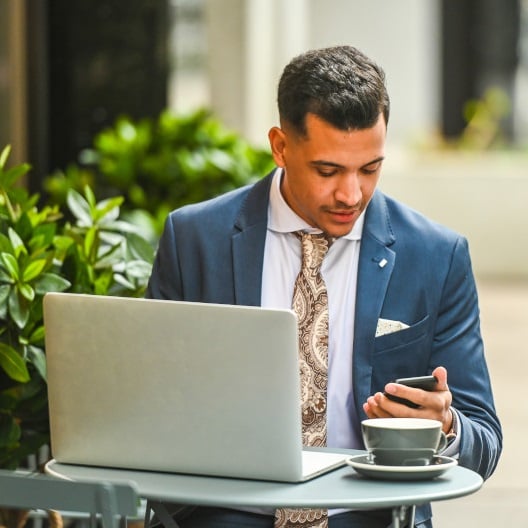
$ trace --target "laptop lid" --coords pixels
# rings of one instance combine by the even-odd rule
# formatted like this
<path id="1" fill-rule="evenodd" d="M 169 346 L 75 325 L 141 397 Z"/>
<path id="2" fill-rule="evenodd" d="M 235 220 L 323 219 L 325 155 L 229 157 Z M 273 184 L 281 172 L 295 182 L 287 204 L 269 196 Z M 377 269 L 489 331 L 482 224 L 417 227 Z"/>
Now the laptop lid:
<path id="1" fill-rule="evenodd" d="M 295 314 L 290 310 L 76 294 L 50 293 L 44 297 L 44 308 L 52 455 L 58 462 L 137 469 L 284 481 L 302 481 L 302 444 L 299 400 L 300 388 L 297 353 L 297 323 Z M 334 456 L 314 473 L 342 464 L 342 454 L 338 463 Z"/>

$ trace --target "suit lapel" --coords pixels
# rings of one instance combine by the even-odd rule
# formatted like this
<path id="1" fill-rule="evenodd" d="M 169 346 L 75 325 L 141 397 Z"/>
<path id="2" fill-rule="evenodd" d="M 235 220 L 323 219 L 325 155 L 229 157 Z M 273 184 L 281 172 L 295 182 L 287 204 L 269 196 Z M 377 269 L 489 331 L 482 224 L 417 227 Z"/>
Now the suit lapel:
<path id="1" fill-rule="evenodd" d="M 259 306 L 261 302 L 261 294 L 264 251 L 267 227 L 267 222 L 270 186 L 273 176 L 273 172 L 265 178 L 256 183 L 249 193 L 241 208 L 240 213 L 235 223 L 235 232 L 232 238 L 233 277 L 235 288 L 235 303 L 242 305 Z"/>
<path id="2" fill-rule="evenodd" d="M 377 325 L 396 258 L 396 253 L 388 247 L 394 243 L 394 236 L 390 228 L 387 206 L 384 197 L 380 192 L 376 192 L 369 205 L 366 213 L 365 224 L 362 236 L 358 269 L 357 292 L 355 314 L 353 361 L 353 378 L 354 392 L 358 416 L 364 417 L 362 404 L 370 394 L 372 371 L 372 355 L 374 347 L 374 338 Z"/>

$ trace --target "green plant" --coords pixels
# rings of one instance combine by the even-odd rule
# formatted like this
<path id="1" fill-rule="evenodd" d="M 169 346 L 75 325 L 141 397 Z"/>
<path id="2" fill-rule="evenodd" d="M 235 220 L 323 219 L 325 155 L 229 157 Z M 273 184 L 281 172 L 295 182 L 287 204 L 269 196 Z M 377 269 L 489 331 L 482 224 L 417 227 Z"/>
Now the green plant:
<path id="1" fill-rule="evenodd" d="M 85 187 L 84 194 L 69 189 L 66 199 L 70 221 L 66 221 L 59 205 L 37 206 L 39 196 L 30 194 L 17 182 L 31 169 L 26 163 L 6 170 L 10 148 L 6 147 L 0 155 L 0 449 L 0 467 L 14 468 L 49 441 L 46 380 L 45 335 L 43 320 L 42 298 L 49 291 L 69 291 L 102 295 L 141 296 L 146 286 L 153 258 L 153 247 L 141 236 L 136 234 L 137 228 L 119 218 L 123 197 L 114 197 L 97 202 L 90 187 Z"/>
<path id="2" fill-rule="evenodd" d="M 413 144 L 421 150 L 434 151 L 458 151 L 466 153 L 480 153 L 488 151 L 513 151 L 526 150 L 526 146 L 518 145 L 507 137 L 505 126 L 508 118 L 512 112 L 512 102 L 509 96 L 502 88 L 495 86 L 490 86 L 484 92 L 480 98 L 472 98 L 463 103 L 462 114 L 465 124 L 463 129 L 457 136 L 445 137 L 438 131 L 430 136 L 421 136 Z"/>
<path id="3" fill-rule="evenodd" d="M 459 139 L 459 148 L 467 150 L 476 150 L 480 151 L 503 147 L 508 143 L 502 128 L 502 122 L 512 111 L 510 99 L 505 91 L 497 87 L 489 87 L 480 99 L 472 99 L 466 102 L 464 106 L 464 117 L 467 124 Z"/>
<path id="4" fill-rule="evenodd" d="M 48 178 L 45 183 L 45 191 L 57 202 L 62 204 L 69 188 L 81 189 L 86 183 L 91 184 L 97 197 L 108 197 L 118 194 L 126 196 L 127 208 L 146 210 L 155 220 L 155 230 L 158 234 L 169 210 L 209 198 L 238 187 L 263 176 L 274 166 L 268 151 L 252 147 L 237 134 L 228 130 L 208 112 L 202 109 L 188 115 L 178 116 L 166 111 L 156 119 L 144 119 L 136 122 L 127 117 L 120 117 L 113 127 L 103 131 L 94 138 L 94 148 L 83 152 L 80 157 L 80 165 L 72 165 Z"/>

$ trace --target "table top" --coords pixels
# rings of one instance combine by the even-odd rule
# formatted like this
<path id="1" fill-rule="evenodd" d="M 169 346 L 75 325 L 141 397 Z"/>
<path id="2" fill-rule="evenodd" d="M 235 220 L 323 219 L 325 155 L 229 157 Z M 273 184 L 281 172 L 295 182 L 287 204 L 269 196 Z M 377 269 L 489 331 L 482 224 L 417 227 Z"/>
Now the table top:
<path id="1" fill-rule="evenodd" d="M 45 467 L 47 473 L 56 477 L 74 480 L 93 480 L 109 482 L 134 482 L 140 496 L 150 500 L 192 505 L 227 507 L 311 507 L 334 508 L 381 508 L 402 505 L 416 505 L 438 500 L 444 500 L 464 496 L 475 492 L 482 486 L 483 480 L 477 473 L 457 465 L 435 479 L 420 481 L 387 481 L 368 478 L 360 475 L 350 466 L 343 467 L 303 483 L 289 483 L 156 472 L 83 466 L 59 463 L 52 459 Z M 351 450 L 351 455 L 364 453 Z"/>

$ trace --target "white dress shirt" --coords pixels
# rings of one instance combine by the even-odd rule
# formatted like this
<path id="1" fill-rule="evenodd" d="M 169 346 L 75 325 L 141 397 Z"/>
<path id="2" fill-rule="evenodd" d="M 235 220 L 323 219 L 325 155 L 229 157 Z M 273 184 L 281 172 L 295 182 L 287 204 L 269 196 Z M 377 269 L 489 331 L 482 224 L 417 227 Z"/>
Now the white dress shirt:
<path id="1" fill-rule="evenodd" d="M 357 274 L 361 235 L 364 221 L 364 213 L 358 219 L 350 233 L 335 240 L 323 261 L 321 272 L 327 286 L 329 310 L 329 324 L 327 414 L 327 443 L 328 447 L 349 448 L 362 448 L 361 439 L 355 436 L 353 424 L 357 418 L 352 387 L 352 361 Z M 291 308 L 295 280 L 301 267 L 301 249 L 299 240 L 292 232 L 300 230 L 315 232 L 321 231 L 311 227 L 294 212 L 285 201 L 280 190 L 282 170 L 278 169 L 275 173 L 271 188 L 268 218 L 268 227 L 265 245 L 261 303 L 263 307 Z"/>

